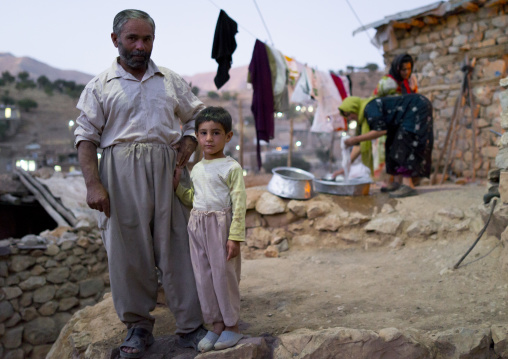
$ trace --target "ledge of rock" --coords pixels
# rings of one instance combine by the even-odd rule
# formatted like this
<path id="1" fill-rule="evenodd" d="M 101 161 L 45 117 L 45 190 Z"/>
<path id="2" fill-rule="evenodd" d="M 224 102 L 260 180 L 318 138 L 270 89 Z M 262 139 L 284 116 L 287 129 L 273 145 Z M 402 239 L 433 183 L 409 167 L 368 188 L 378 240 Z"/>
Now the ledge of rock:
<path id="1" fill-rule="evenodd" d="M 221 351 L 216 351 L 200 354 L 191 349 L 180 348 L 176 343 L 176 336 L 172 335 L 159 336 L 145 354 L 144 358 L 215 359 L 229 359 L 233 358 L 254 359 L 335 358 L 374 359 L 378 358 L 405 359 L 444 358 L 453 359 L 506 358 L 508 333 L 508 326 L 497 325 L 492 327 L 466 328 L 457 328 L 439 332 L 426 332 L 410 328 L 403 330 L 395 328 L 386 328 L 376 331 L 336 327 L 320 330 L 301 329 L 275 337 L 251 337 L 242 339 L 236 347 Z M 74 358 L 95 359 L 119 359 L 118 346 L 122 341 L 126 331 L 123 324 L 117 318 L 110 295 L 106 294 L 104 300 L 92 307 L 87 307 L 75 313 L 62 330 L 58 339 L 48 354 L 46 359 Z M 166 315 L 157 310 L 154 316 Z"/>

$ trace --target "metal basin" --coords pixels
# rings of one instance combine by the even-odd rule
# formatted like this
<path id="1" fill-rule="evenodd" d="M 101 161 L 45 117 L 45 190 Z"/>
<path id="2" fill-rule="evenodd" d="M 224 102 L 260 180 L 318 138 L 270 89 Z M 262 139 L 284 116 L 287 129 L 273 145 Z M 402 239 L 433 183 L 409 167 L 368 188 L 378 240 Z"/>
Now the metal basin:
<path id="1" fill-rule="evenodd" d="M 317 192 L 337 195 L 346 196 L 364 196 L 369 195 L 370 185 L 373 181 L 369 178 L 356 178 L 350 180 L 346 182 L 341 182 L 322 180 L 314 180 L 314 187 Z"/>
<path id="2" fill-rule="evenodd" d="M 314 175 L 306 171 L 297 168 L 289 167 L 278 167 L 273 169 L 272 170 L 273 176 L 268 184 L 267 189 L 269 192 L 280 197 L 291 199 L 309 199 L 314 195 L 313 185 Z"/>

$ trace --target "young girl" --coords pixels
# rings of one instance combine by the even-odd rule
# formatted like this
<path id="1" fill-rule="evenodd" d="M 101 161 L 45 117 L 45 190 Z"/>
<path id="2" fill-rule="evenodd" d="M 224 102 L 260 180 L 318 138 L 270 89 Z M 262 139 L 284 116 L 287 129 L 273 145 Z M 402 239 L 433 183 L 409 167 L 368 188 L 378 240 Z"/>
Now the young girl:
<path id="1" fill-rule="evenodd" d="M 224 155 L 224 147 L 233 137 L 231 115 L 222 107 L 208 107 L 199 113 L 195 122 L 196 135 L 204 155 L 203 159 L 195 165 L 191 173 L 192 188 L 185 188 L 179 183 L 180 169 L 176 169 L 174 185 L 177 195 L 185 205 L 193 206 L 188 226 L 192 263 L 204 320 L 208 324 L 213 324 L 213 329 L 198 343 L 198 350 L 202 352 L 227 348 L 236 345 L 243 336 L 239 332 L 238 325 L 240 305 L 239 283 L 240 277 L 240 242 L 245 241 L 245 226 L 246 196 L 242 168 L 235 160 Z"/>

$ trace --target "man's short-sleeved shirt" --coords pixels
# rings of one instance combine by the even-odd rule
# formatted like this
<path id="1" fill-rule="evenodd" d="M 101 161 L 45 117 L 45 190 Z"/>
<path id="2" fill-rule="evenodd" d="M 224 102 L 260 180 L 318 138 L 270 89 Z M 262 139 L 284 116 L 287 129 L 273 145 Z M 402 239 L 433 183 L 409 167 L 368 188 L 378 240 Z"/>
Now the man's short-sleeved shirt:
<path id="1" fill-rule="evenodd" d="M 147 70 L 141 81 L 123 69 L 116 59 L 110 68 L 94 78 L 89 82 L 82 93 L 77 106 L 81 113 L 76 121 L 77 125 L 75 132 L 75 145 L 84 140 L 92 142 L 100 148 L 105 148 L 115 144 L 128 142 L 155 143 L 171 145 L 179 141 L 182 135 L 189 135 L 194 136 L 194 118 L 205 106 L 191 91 L 190 86 L 176 73 L 166 68 L 156 66 L 154 62 L 150 59 Z"/>

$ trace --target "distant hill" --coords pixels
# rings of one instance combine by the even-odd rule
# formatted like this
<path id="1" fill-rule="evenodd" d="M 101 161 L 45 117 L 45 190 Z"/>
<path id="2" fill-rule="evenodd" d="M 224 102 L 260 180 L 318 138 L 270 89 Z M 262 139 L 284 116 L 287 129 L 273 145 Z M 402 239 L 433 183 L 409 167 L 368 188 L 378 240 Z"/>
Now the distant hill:
<path id="1" fill-rule="evenodd" d="M 9 53 L 0 53 L 0 73 L 6 71 L 10 72 L 11 74 L 15 76 L 20 72 L 25 71 L 29 73 L 31 78 L 35 80 L 42 75 L 46 76 L 49 80 L 54 81 L 58 79 L 62 79 L 68 81 L 73 81 L 79 84 L 87 84 L 93 77 L 93 75 L 73 70 L 61 70 L 53 67 L 29 57 L 16 57 Z"/>
<path id="2" fill-rule="evenodd" d="M 239 67 L 233 68 L 229 71 L 230 78 L 223 87 L 221 87 L 220 91 L 224 91 L 241 92 L 248 89 L 247 85 L 247 81 L 248 65 Z M 198 87 L 201 91 L 205 92 L 212 91 L 217 91 L 214 81 L 216 75 L 216 71 L 212 72 L 200 73 L 190 76 L 183 76 L 186 81 L 193 86 Z"/>

